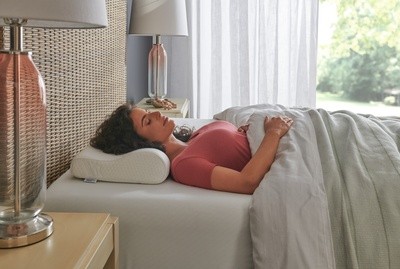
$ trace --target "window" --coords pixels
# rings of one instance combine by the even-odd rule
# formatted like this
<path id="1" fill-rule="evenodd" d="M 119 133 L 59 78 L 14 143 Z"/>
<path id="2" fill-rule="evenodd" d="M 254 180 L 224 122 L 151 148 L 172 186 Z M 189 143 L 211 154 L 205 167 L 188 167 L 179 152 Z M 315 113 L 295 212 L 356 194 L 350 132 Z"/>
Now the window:
<path id="1" fill-rule="evenodd" d="M 319 29 L 317 88 L 317 106 L 331 111 L 343 109 L 364 114 L 372 114 L 379 116 L 400 115 L 400 42 L 400 1 L 396 0 L 321 0 L 319 10 Z"/>

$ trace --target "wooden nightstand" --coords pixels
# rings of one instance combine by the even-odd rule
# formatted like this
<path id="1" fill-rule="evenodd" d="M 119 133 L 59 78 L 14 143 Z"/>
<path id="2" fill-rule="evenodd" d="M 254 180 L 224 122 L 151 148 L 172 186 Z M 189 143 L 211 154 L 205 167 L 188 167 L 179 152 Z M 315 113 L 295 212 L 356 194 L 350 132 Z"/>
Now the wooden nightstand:
<path id="1" fill-rule="evenodd" d="M 140 108 L 145 109 L 151 112 L 156 111 L 158 111 L 164 115 L 169 117 L 176 118 L 184 118 L 189 117 L 190 106 L 190 102 L 188 99 L 184 99 L 168 98 L 167 99 L 177 104 L 177 108 L 168 110 L 161 108 L 156 108 L 150 104 L 146 103 L 146 100 L 150 99 L 148 98 L 143 98 L 139 103 L 135 105 Z"/>
<path id="2" fill-rule="evenodd" d="M 118 218 L 109 215 L 104 213 L 45 213 L 52 217 L 54 222 L 54 231 L 52 235 L 44 240 L 31 245 L 18 248 L 6 249 L 0 249 L 0 268 L 14 268 L 12 269 L 38 268 L 118 268 L 118 246 L 119 242 L 118 237 Z"/>

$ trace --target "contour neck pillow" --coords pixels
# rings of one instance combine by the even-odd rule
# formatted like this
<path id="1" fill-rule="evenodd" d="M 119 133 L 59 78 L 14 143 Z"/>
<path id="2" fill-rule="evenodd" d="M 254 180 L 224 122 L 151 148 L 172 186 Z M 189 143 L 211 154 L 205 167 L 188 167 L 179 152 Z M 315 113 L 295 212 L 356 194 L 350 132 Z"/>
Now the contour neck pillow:
<path id="1" fill-rule="evenodd" d="M 89 146 L 74 157 L 71 163 L 71 171 L 74 176 L 78 178 L 91 179 L 103 181 L 128 183 L 151 184 L 158 184 L 162 182 L 168 177 L 170 168 L 170 161 L 165 153 L 157 149 L 149 148 L 139 149 L 125 154 L 119 155 L 107 154 L 98 149 Z"/>

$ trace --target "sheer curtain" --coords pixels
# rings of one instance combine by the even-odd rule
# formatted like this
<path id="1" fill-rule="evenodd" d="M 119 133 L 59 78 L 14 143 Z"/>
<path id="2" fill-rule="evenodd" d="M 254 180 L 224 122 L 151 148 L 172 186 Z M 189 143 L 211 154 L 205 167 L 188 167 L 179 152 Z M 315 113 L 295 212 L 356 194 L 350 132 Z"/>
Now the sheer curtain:
<path id="1" fill-rule="evenodd" d="M 288 106 L 315 106 L 318 0 L 187 0 L 189 31 L 189 38 L 171 38 L 167 40 L 169 60 L 169 91 L 172 97 L 186 95 L 192 102 L 192 117 L 209 118 L 214 114 L 230 106 L 264 103 L 276 103 Z"/>

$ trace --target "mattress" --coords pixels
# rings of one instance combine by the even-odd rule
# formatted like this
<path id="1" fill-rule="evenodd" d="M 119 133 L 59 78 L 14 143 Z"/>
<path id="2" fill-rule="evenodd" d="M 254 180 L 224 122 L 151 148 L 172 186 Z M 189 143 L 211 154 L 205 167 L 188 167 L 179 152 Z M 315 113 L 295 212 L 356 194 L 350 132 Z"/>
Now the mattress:
<path id="1" fill-rule="evenodd" d="M 181 184 L 169 179 L 158 185 L 148 185 L 104 182 L 88 183 L 74 177 L 69 170 L 48 188 L 44 211 L 51 212 L 57 211 L 78 212 L 106 212 L 119 217 L 120 225 L 120 268 L 167 269 L 194 268 L 224 268 L 228 269 L 237 268 L 244 269 L 253 267 L 252 258 L 252 247 L 249 223 L 249 208 L 251 201 L 251 196 L 247 195 L 222 192 L 202 189 Z M 180 123 L 188 123 L 192 120 L 180 120 Z M 207 123 L 201 120 L 201 124 Z"/>

